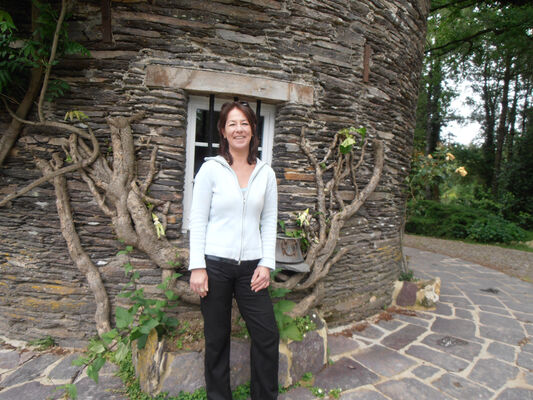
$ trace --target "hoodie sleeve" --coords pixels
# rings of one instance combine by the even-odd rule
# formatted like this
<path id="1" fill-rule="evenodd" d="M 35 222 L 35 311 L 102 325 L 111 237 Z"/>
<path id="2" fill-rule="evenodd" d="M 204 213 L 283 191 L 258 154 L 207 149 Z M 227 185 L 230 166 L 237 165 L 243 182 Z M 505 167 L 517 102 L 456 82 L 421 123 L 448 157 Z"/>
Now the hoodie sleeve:
<path id="1" fill-rule="evenodd" d="M 204 255 L 206 238 L 206 232 L 210 211 L 212 195 L 212 183 L 209 172 L 209 162 L 205 162 L 202 166 L 195 177 L 191 210 L 190 217 L 190 239 L 189 248 L 190 252 L 189 259 L 189 270 L 202 268 L 206 268 Z"/>
<path id="2" fill-rule="evenodd" d="M 269 174 L 265 196 L 263 209 L 261 215 L 261 219 L 260 223 L 261 227 L 261 232 L 262 250 L 263 258 L 260 260 L 259 265 L 267 267 L 271 269 L 275 269 L 275 252 L 277 232 L 277 215 L 278 209 L 277 186 L 276 177 L 274 172 L 269 166 Z"/>

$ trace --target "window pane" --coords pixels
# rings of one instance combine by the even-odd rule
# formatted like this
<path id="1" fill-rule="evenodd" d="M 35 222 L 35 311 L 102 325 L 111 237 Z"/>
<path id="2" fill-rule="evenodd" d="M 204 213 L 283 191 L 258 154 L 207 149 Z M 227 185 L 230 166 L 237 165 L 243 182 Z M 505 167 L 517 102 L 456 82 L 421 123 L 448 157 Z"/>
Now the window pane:
<path id="1" fill-rule="evenodd" d="M 209 112 L 208 110 L 198 109 L 196 113 L 196 129 L 195 142 L 208 142 L 208 122 Z M 216 126 L 219 118 L 220 112 L 215 110 L 214 124 L 213 129 L 213 143 L 219 143 L 219 135 Z"/>
<path id="2" fill-rule="evenodd" d="M 204 158 L 209 156 L 207 147 L 195 147 L 195 153 L 194 172 L 194 176 L 196 176 L 196 174 L 200 168 L 204 161 Z M 218 149 L 213 149 L 214 153 L 215 154 L 213 155 L 218 154 Z"/>

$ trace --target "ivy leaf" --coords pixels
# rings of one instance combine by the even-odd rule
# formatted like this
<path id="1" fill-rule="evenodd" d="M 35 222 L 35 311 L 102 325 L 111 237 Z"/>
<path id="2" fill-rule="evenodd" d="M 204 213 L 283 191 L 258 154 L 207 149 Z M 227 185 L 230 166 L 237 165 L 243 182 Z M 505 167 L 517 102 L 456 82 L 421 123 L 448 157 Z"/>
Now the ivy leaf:
<path id="1" fill-rule="evenodd" d="M 342 154 L 346 154 L 350 152 L 352 149 L 353 145 L 354 145 L 357 143 L 353 136 L 348 136 L 340 145 L 340 150 Z"/>

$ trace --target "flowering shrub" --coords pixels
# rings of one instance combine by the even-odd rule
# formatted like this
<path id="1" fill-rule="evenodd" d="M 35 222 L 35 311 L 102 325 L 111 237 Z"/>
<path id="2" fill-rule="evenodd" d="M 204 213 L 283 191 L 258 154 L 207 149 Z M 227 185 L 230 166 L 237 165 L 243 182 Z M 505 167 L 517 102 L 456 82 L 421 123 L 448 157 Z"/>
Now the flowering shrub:
<path id="1" fill-rule="evenodd" d="M 413 156 L 410 175 L 406 179 L 412 199 L 417 200 L 425 198 L 425 191 L 428 186 L 442 185 L 447 188 L 454 184 L 458 178 L 465 177 L 468 173 L 464 166 L 458 165 L 455 157 L 445 146 L 439 146 L 433 154 L 424 155 L 423 153 L 418 153 Z"/>

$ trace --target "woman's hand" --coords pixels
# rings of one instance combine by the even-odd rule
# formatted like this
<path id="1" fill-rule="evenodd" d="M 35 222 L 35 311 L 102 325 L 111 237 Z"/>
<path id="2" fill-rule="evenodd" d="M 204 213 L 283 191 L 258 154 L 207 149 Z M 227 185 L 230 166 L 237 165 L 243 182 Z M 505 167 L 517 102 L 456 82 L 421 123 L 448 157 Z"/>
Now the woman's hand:
<path id="1" fill-rule="evenodd" d="M 192 291 L 198 294 L 202 298 L 206 296 L 208 291 L 208 277 L 206 269 L 201 268 L 192 270 L 190 278 L 190 287 Z"/>
<path id="2" fill-rule="evenodd" d="M 268 287 L 270 283 L 270 269 L 266 267 L 262 266 L 258 266 L 255 270 L 251 282 L 251 287 L 252 291 L 257 292 Z"/>

